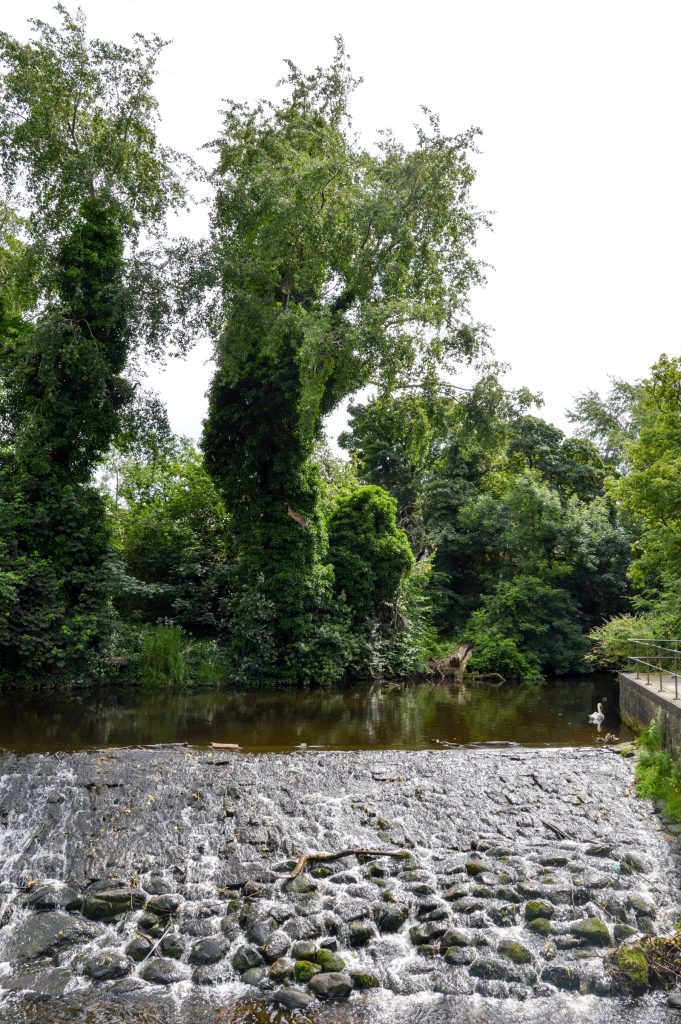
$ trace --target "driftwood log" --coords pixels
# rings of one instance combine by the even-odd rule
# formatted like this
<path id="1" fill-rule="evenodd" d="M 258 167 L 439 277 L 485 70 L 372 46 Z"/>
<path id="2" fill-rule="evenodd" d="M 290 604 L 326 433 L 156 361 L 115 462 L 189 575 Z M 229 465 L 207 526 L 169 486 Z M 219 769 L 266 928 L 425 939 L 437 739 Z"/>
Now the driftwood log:
<path id="1" fill-rule="evenodd" d="M 473 652 L 473 644 L 466 644 L 460 646 L 452 655 L 446 658 L 431 659 L 429 665 L 435 673 L 439 674 L 442 679 L 448 676 L 455 675 L 459 681 L 463 681 L 464 674 Z"/>
<path id="2" fill-rule="evenodd" d="M 291 881 L 298 877 L 305 869 L 309 863 L 326 862 L 338 860 L 348 856 L 355 856 L 362 855 L 376 857 L 383 856 L 405 858 L 405 851 L 390 851 L 383 849 L 350 848 L 337 852 L 308 851 L 300 854 L 297 862 L 290 874 L 286 876 L 285 882 Z"/>

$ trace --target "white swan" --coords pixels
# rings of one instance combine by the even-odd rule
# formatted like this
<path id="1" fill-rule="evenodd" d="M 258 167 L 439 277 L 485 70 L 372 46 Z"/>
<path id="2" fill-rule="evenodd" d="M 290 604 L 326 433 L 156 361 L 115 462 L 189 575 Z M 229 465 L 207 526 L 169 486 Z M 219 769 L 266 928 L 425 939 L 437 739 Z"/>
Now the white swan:
<path id="1" fill-rule="evenodd" d="M 598 702 L 596 712 L 589 715 L 589 722 L 599 725 L 604 721 L 604 715 L 602 711 L 602 704 Z"/>

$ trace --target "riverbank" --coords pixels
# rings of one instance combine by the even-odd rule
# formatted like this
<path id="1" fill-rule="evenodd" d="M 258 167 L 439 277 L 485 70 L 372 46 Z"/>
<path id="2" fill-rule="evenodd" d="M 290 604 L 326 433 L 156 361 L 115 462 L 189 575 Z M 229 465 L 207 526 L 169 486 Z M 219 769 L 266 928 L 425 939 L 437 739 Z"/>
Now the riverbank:
<path id="1" fill-rule="evenodd" d="M 316 752 L 258 756 L 169 748 L 0 759 L 0 847 L 3 859 L 0 977 L 6 1007 L 24 1007 L 27 992 L 41 993 L 77 1010 L 114 998 L 145 1019 L 143 1009 L 185 1000 L 225 1011 L 227 1021 L 265 1020 L 285 983 L 301 992 L 311 1020 L 324 1020 L 323 988 L 336 983 L 350 999 L 333 1020 L 418 1020 L 423 1000 L 454 998 L 462 1021 L 479 998 L 501 1004 L 586 998 L 591 1021 L 625 1009 L 605 964 L 605 954 L 630 934 L 669 932 L 677 914 L 675 854 L 646 803 L 631 799 L 632 775 L 630 763 L 603 749 Z M 349 849 L 374 851 L 314 865 L 289 881 L 299 850 L 337 852 Z M 49 1000 L 30 1019 L 53 1022 Z"/>

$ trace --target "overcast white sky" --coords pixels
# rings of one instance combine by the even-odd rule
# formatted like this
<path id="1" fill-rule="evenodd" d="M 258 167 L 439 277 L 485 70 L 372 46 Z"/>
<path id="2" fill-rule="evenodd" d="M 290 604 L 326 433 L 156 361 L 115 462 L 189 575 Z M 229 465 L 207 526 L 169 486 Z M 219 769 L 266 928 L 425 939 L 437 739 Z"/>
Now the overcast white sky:
<path id="1" fill-rule="evenodd" d="M 661 351 L 678 354 L 680 337 L 681 227 L 681 4 L 676 0 L 463 0 L 400 3 L 369 0 L 327 4 L 305 0 L 245 2 L 201 0 L 82 0 L 91 33 L 123 42 L 136 30 L 174 40 L 163 55 L 158 86 L 164 141 L 192 153 L 217 133 L 221 97 L 249 100 L 272 95 L 286 56 L 305 68 L 330 61 L 335 33 L 344 34 L 355 72 L 365 79 L 354 101 L 354 125 L 368 140 L 378 128 L 390 126 L 407 142 L 422 103 L 440 114 L 444 131 L 454 134 L 473 124 L 482 128 L 474 197 L 479 208 L 493 210 L 494 231 L 479 238 L 479 255 L 493 265 L 487 286 L 474 296 L 474 314 L 492 326 L 496 357 L 513 365 L 508 382 L 544 392 L 544 415 L 564 428 L 564 411 L 576 393 L 591 387 L 605 389 L 608 375 L 639 378 Z M 184 363 L 174 363 L 154 381 L 168 404 L 174 430 L 198 436 L 204 412 L 210 350 L 203 342 Z M 23 4 L 4 3 L 1 28 L 25 39 L 27 15 L 51 20 L 52 2 L 28 0 Z"/>

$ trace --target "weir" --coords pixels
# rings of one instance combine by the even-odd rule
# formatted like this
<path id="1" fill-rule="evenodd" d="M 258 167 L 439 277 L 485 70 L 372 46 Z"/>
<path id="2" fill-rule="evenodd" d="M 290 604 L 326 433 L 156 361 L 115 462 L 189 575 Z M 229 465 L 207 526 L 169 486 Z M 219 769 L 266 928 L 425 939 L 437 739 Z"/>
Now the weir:
<path id="1" fill-rule="evenodd" d="M 602 748 L 317 752 L 253 755 L 171 747 L 163 749 L 112 749 L 63 755 L 2 756 L 0 762 L 0 1019 L 4 1023 L 79 1021 L 201 1024 L 217 1019 L 252 1024 L 268 1021 L 357 1022 L 533 1021 L 550 1013 L 555 1021 L 667 1021 L 663 998 L 623 999 L 606 958 L 616 943 L 633 933 L 669 933 L 677 916 L 677 865 L 673 846 L 647 804 L 631 797 L 631 763 Z M 289 877 L 301 851 L 334 851 L 373 850 L 328 863 L 311 861 L 295 879 Z M 300 992 L 302 1018 L 278 1007 L 283 990 Z M 324 1001 L 334 985 L 349 999 Z"/>

